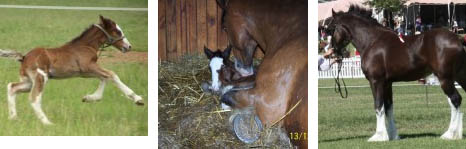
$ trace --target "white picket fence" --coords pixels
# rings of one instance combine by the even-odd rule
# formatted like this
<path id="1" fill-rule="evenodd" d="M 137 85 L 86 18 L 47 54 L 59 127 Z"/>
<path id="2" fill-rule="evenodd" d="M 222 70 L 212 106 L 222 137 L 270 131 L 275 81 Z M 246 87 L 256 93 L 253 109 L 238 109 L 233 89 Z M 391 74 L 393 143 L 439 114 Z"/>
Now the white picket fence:
<path id="1" fill-rule="evenodd" d="M 347 58 L 343 59 L 342 64 L 342 66 L 340 76 L 342 78 L 365 78 L 365 77 L 361 69 L 361 61 L 360 57 L 354 57 L 350 58 Z M 319 71 L 319 79 L 329 78 L 333 78 L 337 76 L 338 70 L 338 65 L 336 62 L 329 70 L 325 71 Z"/>

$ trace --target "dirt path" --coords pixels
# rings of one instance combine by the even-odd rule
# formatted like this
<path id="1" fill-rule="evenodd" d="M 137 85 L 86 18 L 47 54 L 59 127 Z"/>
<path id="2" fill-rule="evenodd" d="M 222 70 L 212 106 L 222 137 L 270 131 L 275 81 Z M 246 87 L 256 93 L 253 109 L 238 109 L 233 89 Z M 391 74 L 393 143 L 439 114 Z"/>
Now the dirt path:
<path id="1" fill-rule="evenodd" d="M 99 59 L 99 63 L 106 63 L 133 62 L 138 62 L 147 64 L 148 62 L 148 52 L 140 52 L 132 51 L 124 53 L 123 53 L 119 51 L 104 51 L 100 54 Z"/>

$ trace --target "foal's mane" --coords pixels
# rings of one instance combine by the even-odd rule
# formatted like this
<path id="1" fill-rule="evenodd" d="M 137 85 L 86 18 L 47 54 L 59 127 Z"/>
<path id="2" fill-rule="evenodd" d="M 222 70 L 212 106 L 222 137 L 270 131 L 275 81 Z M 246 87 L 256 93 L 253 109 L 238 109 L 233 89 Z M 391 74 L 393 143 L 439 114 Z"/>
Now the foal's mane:
<path id="1" fill-rule="evenodd" d="M 93 26 L 94 25 L 90 25 L 89 27 L 84 30 L 81 34 L 70 41 L 69 43 L 75 43 L 80 40 L 87 34 L 90 32 Z"/>

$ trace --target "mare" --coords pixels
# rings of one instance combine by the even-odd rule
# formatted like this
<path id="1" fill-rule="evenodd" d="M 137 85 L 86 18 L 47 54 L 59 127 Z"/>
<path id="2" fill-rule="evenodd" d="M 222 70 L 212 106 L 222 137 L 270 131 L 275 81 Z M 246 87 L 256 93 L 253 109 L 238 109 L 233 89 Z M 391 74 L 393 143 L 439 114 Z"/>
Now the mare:
<path id="1" fill-rule="evenodd" d="M 401 40 L 394 31 L 384 27 L 371 17 L 372 11 L 352 4 L 347 12 L 339 12 L 337 13 L 332 10 L 332 20 L 329 26 L 333 32 L 331 44 L 335 49 L 335 53 L 342 53 L 345 46 L 351 42 L 356 48 L 360 54 L 362 70 L 370 84 L 374 100 L 374 105 L 377 122 L 376 133 L 367 141 L 385 141 L 399 139 L 395 124 L 393 110 L 393 102 L 392 83 L 402 81 L 414 81 L 433 73 L 439 78 L 442 90 L 448 96 L 448 100 L 451 110 L 451 120 L 448 130 L 440 137 L 444 139 L 462 139 L 462 113 L 460 111 L 460 107 L 462 99 L 455 87 L 453 82 L 457 81 L 463 89 L 466 89 L 466 54 L 460 41 L 454 33 L 443 29 L 436 29 L 417 35 L 405 37 Z"/>
<path id="2" fill-rule="evenodd" d="M 217 2 L 222 10 L 222 28 L 226 31 L 229 41 L 233 47 L 233 53 L 235 57 L 235 67 L 244 77 L 253 74 L 253 58 L 256 48 L 259 47 L 264 51 L 264 57 L 258 69 L 254 88 L 245 90 L 233 91 L 228 92 L 222 95 L 221 100 L 234 108 L 241 109 L 248 107 L 253 107 L 257 115 L 265 127 L 270 127 L 276 124 L 283 128 L 292 136 L 299 135 L 299 137 L 294 137 L 290 138 L 292 143 L 302 148 L 307 148 L 307 138 L 305 137 L 307 133 L 307 79 L 308 73 L 307 64 L 307 30 L 307 0 L 302 0 L 218 0 Z"/>
<path id="3" fill-rule="evenodd" d="M 124 52 L 131 50 L 131 45 L 124 35 L 122 29 L 113 21 L 100 15 L 100 23 L 92 25 L 71 41 L 57 48 L 34 48 L 25 55 L 15 51 L 5 50 L 0 50 L 1 56 L 8 57 L 15 57 L 22 63 L 19 71 L 20 77 L 20 82 L 8 83 L 8 93 L 9 119 L 16 119 L 17 117 L 15 102 L 16 93 L 30 92 L 29 97 L 32 107 L 36 115 L 44 125 L 52 124 L 44 113 L 41 107 L 41 101 L 43 90 L 48 79 L 61 79 L 73 77 L 100 78 L 100 83 L 97 89 L 94 93 L 83 97 L 83 102 L 99 101 L 102 97 L 104 90 L 107 81 L 111 81 L 129 98 L 138 105 L 144 105 L 143 99 L 124 84 L 114 72 L 104 69 L 97 64 L 99 49 L 104 46 L 113 46 Z"/>

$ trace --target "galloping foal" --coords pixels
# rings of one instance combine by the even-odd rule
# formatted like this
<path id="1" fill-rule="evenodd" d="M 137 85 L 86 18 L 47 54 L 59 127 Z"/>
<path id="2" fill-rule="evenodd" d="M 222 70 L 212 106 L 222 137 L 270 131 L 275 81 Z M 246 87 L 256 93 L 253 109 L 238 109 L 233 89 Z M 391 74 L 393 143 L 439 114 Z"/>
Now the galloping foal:
<path id="1" fill-rule="evenodd" d="M 75 77 L 100 78 L 100 83 L 97 89 L 94 93 L 83 97 L 83 102 L 97 101 L 101 99 L 107 81 L 111 81 L 127 96 L 138 105 L 144 105 L 143 99 L 132 90 L 120 81 L 119 77 L 113 72 L 102 68 L 97 64 L 98 56 L 98 52 L 101 47 L 112 45 L 124 53 L 131 49 L 131 45 L 124 35 L 122 29 L 113 21 L 107 18 L 100 16 L 100 24 L 94 24 L 85 30 L 82 34 L 71 41 L 58 48 L 35 48 L 23 56 L 21 53 L 7 50 L 0 50 L 0 56 L 7 57 L 15 57 L 21 62 L 20 75 L 20 82 L 8 83 L 8 96 L 9 119 L 15 119 L 17 116 L 15 104 L 15 97 L 17 93 L 30 92 L 29 99 L 36 114 L 43 124 L 52 124 L 48 119 L 42 110 L 41 105 L 41 98 L 44 87 L 48 79 L 59 79 Z"/>

